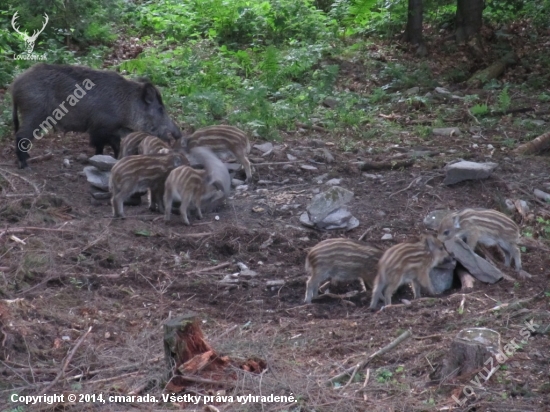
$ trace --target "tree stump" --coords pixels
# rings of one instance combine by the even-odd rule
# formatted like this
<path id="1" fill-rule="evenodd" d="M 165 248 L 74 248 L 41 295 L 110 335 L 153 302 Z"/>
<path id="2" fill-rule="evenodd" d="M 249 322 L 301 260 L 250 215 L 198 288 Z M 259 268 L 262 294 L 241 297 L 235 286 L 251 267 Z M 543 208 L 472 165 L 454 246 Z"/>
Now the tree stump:
<path id="1" fill-rule="evenodd" d="M 500 342 L 500 334 L 493 330 L 485 328 L 471 328 L 462 330 L 458 333 L 452 343 L 448 354 L 443 363 L 443 366 L 439 374 L 439 380 L 445 380 L 454 378 L 463 375 L 471 375 L 487 366 L 492 358 L 501 353 Z M 492 368 L 489 365 L 488 369 Z"/>
<path id="2" fill-rule="evenodd" d="M 190 312 L 180 317 L 171 319 L 164 324 L 164 344 L 165 358 L 167 365 L 169 378 L 180 366 L 198 354 L 212 351 L 211 347 L 205 342 L 204 337 L 199 325 L 196 313 Z"/>

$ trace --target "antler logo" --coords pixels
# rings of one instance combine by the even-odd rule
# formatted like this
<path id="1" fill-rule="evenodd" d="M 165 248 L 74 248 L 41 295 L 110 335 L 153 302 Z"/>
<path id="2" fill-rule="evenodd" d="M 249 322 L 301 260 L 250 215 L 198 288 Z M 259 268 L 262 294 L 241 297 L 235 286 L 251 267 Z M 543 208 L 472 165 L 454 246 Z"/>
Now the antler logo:
<path id="1" fill-rule="evenodd" d="M 45 60 L 45 55 L 41 56 L 33 53 L 35 42 L 38 36 L 45 28 L 49 20 L 48 14 L 44 13 L 45 20 L 41 29 L 33 32 L 32 36 L 29 36 L 26 31 L 21 32 L 16 24 L 16 20 L 19 18 L 17 10 L 12 19 L 12 25 L 14 29 L 17 33 L 21 35 L 26 44 L 26 48 L 25 52 L 15 57 L 17 59 L 32 60 Z"/>

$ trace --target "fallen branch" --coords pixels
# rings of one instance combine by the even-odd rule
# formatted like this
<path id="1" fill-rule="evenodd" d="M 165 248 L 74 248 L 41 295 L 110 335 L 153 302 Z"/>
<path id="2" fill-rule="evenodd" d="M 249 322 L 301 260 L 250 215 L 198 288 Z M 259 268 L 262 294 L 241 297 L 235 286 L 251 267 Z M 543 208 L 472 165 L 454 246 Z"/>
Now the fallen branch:
<path id="1" fill-rule="evenodd" d="M 260 166 L 280 165 L 292 164 L 297 163 L 302 163 L 306 161 L 304 160 L 295 160 L 297 161 L 278 162 L 257 163 L 254 164 L 255 167 Z"/>
<path id="2" fill-rule="evenodd" d="M 190 271 L 184 274 L 187 275 L 197 273 L 210 271 L 224 268 L 232 265 L 232 263 L 230 262 L 226 262 L 212 267 L 208 267 L 198 270 Z"/>
<path id="3" fill-rule="evenodd" d="M 520 154 L 534 154 L 550 148 L 550 132 L 547 132 L 530 141 L 515 148 L 513 152 Z"/>
<path id="4" fill-rule="evenodd" d="M 32 227 L 20 227 L 18 228 L 13 228 L 7 229 L 1 232 L 0 233 L 0 238 L 5 235 L 9 235 L 17 233 L 24 233 L 30 231 L 43 231 L 60 232 L 64 232 L 75 233 L 75 231 L 63 229 L 48 228 Z"/>
<path id="5" fill-rule="evenodd" d="M 201 237 L 208 236 L 213 234 L 213 232 L 203 232 L 201 233 L 190 233 L 192 234 L 184 233 L 185 234 L 179 233 L 172 233 L 175 235 L 179 237 L 192 237 L 190 238 L 198 237 L 196 238 Z"/>
<path id="6" fill-rule="evenodd" d="M 36 184 L 31 181 L 25 177 L 15 173 L 9 171 L 4 169 L 0 169 L 1 172 L 6 173 L 19 178 L 24 181 L 31 185 L 35 191 L 35 192 L 37 195 L 41 192 L 40 191 L 36 185 Z"/>
<path id="7" fill-rule="evenodd" d="M 328 380 L 327 383 L 331 383 L 349 374 L 351 374 L 350 382 L 353 378 L 357 371 L 365 367 L 370 361 L 376 357 L 384 354 L 390 351 L 396 347 L 401 343 L 412 336 L 411 330 L 407 330 L 407 331 L 403 333 L 397 338 L 389 344 L 374 353 L 364 360 L 360 362 L 356 365 L 347 369 L 342 373 Z"/>
<path id="8" fill-rule="evenodd" d="M 534 296 L 529 298 L 519 300 L 515 300 L 511 302 L 501 304 L 489 309 L 482 312 L 480 313 L 482 314 L 484 313 L 496 311 L 507 308 L 509 309 L 513 309 L 525 303 L 527 303 L 533 300 L 542 293 L 542 292 Z"/>
<path id="9" fill-rule="evenodd" d="M 108 378 L 96 380 L 94 381 L 89 381 L 89 383 L 93 383 L 93 384 L 110 382 L 111 381 L 120 379 L 133 376 L 142 375 L 146 373 L 142 371 L 136 371 L 138 372 L 133 372 Z"/>
<path id="10" fill-rule="evenodd" d="M 361 171 L 378 170 L 394 170 L 402 168 L 411 167 L 415 162 L 414 158 L 409 160 L 397 161 L 388 161 L 376 162 L 372 161 L 364 162 L 357 162 Z"/>
<path id="11" fill-rule="evenodd" d="M 409 189 L 414 185 L 419 183 L 422 179 L 422 177 L 420 176 L 411 181 L 411 183 L 406 187 L 393 193 L 388 196 L 388 198 L 390 198 L 395 195 L 408 190 Z"/>
<path id="12" fill-rule="evenodd" d="M 495 78 L 499 77 L 505 70 L 508 66 L 517 63 L 517 58 L 516 54 L 512 51 L 507 54 L 497 61 L 488 67 L 477 72 L 469 79 L 465 82 L 469 88 L 477 88 Z"/>
<path id="13" fill-rule="evenodd" d="M 488 113 L 487 115 L 492 116 L 502 116 L 510 114 L 519 113 L 524 113 L 528 112 L 535 111 L 535 108 L 531 107 L 523 107 L 525 108 L 520 108 L 512 109 L 501 111 L 496 111 Z"/>
<path id="14" fill-rule="evenodd" d="M 77 350 L 87 336 L 92 330 L 92 326 L 90 326 L 88 330 L 81 336 L 74 346 L 69 352 L 58 374 L 55 379 L 46 386 L 43 391 L 48 392 L 61 378 L 65 373 L 66 368 L 72 359 Z"/>
<path id="15" fill-rule="evenodd" d="M 231 386 L 236 384 L 234 382 L 220 381 L 213 380 L 209 379 L 201 378 L 193 376 L 185 375 L 177 375 L 178 378 L 188 381 L 198 383 L 211 384 L 223 386 Z"/>
<path id="16" fill-rule="evenodd" d="M 8 198 L 25 197 L 34 197 L 37 195 L 33 193 L 24 193 L 22 194 L 8 194 L 1 196 L 0 197 L 1 198 Z"/>
<path id="17" fill-rule="evenodd" d="M 53 158 L 53 153 L 49 152 L 44 155 L 33 157 L 27 159 L 27 163 L 36 163 L 41 162 L 47 160 L 51 160 L 49 159 Z"/>
<path id="18" fill-rule="evenodd" d="M 307 124 L 296 121 L 295 124 L 298 127 L 315 130 L 315 131 L 326 132 L 326 129 L 320 126 L 314 125 L 307 125 Z"/>

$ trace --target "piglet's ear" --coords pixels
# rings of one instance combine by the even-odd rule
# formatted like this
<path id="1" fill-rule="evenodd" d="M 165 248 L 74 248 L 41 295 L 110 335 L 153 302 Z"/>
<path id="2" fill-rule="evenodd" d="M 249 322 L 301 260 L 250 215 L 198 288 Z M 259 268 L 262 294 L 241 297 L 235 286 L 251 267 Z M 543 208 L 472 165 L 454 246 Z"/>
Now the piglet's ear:
<path id="1" fill-rule="evenodd" d="M 424 241 L 426 249 L 433 251 L 436 249 L 436 245 L 435 240 L 432 236 L 425 236 Z"/>
<path id="2" fill-rule="evenodd" d="M 459 216 L 454 216 L 453 220 L 453 224 L 456 229 L 460 228 L 460 220 Z"/>

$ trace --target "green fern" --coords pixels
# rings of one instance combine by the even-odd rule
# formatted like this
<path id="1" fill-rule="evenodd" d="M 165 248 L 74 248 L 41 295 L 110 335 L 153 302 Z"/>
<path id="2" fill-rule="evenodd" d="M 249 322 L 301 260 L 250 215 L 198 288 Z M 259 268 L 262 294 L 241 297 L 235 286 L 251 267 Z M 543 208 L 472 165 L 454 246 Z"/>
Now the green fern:
<path id="1" fill-rule="evenodd" d="M 263 59 L 259 66 L 259 67 L 262 72 L 262 77 L 263 79 L 269 87 L 275 87 L 278 83 L 280 75 L 279 52 L 277 48 L 273 46 L 268 46 L 263 54 Z"/>
<path id="2" fill-rule="evenodd" d="M 508 110 L 511 104 L 511 98 L 508 92 L 509 87 L 507 85 L 501 92 L 498 97 L 498 105 L 500 109 L 504 112 Z"/>

